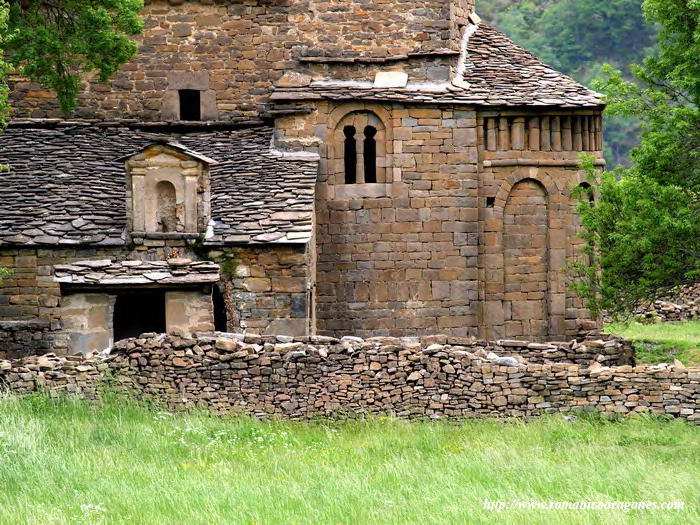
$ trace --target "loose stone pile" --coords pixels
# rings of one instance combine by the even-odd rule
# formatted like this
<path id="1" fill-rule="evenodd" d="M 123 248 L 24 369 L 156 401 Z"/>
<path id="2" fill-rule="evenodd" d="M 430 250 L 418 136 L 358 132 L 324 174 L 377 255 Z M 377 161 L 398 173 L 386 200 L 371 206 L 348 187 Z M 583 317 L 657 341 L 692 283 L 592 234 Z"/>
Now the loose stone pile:
<path id="1" fill-rule="evenodd" d="M 681 287 L 665 297 L 654 302 L 651 306 L 644 308 L 640 308 L 634 313 L 644 320 L 655 322 L 684 321 L 700 319 L 700 283 Z"/>
<path id="2" fill-rule="evenodd" d="M 47 356 L 0 362 L 0 383 L 21 394 L 43 389 L 53 393 L 74 392 L 91 399 L 98 395 L 100 383 L 108 378 L 114 386 L 139 395 L 164 401 L 172 408 L 202 406 L 221 412 L 239 411 L 260 417 L 279 415 L 295 419 L 389 413 L 408 418 L 495 417 L 520 417 L 587 409 L 626 414 L 652 411 L 700 422 L 700 369 L 686 369 L 682 364 L 607 367 L 596 361 L 589 365 L 558 363 L 529 363 L 520 356 L 499 355 L 489 349 L 513 349 L 505 344 L 484 346 L 474 340 L 457 344 L 443 335 L 416 339 L 346 337 L 339 339 L 319 336 L 300 338 L 229 334 L 203 335 L 191 339 L 168 335 L 145 334 L 139 338 L 118 342 L 110 353 L 83 358 Z M 533 355 L 538 348 L 529 348 Z"/>

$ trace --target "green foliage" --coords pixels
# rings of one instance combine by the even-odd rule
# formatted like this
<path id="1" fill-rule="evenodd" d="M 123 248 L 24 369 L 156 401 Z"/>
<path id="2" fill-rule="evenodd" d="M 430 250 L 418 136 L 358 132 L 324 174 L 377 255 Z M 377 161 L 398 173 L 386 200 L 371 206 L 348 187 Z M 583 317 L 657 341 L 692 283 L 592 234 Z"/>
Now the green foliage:
<path id="1" fill-rule="evenodd" d="M 641 124 L 641 144 L 631 153 L 635 165 L 598 175 L 589 161 L 586 165 L 590 177 L 595 180 L 600 198 L 593 208 L 583 203 L 579 207 L 593 266 L 577 268 L 577 288 L 595 310 L 607 310 L 614 314 L 628 314 L 638 303 L 655 299 L 674 286 L 697 281 L 700 275 L 700 63 L 700 0 L 645 0 L 645 16 L 661 25 L 659 52 L 645 59 L 642 65 L 632 67 L 637 82 L 626 81 L 621 72 L 608 66 L 606 79 L 596 86 L 606 93 L 610 113 L 638 119 Z"/>
<path id="2" fill-rule="evenodd" d="M 231 524 L 419 524 L 592 524 L 697 523 L 697 480 L 700 475 L 700 434 L 691 424 L 648 417 L 613 420 L 592 415 L 568 422 L 558 415 L 533 421 L 412 422 L 386 418 L 351 421 L 296 422 L 277 420 L 263 422 L 241 417 L 220 418 L 204 412 L 175 413 L 117 398 L 98 404 L 36 396 L 23 399 L 0 396 L 0 523 Z M 501 512 L 485 509 L 482 501 L 683 501 L 686 509 L 661 512 L 637 511 L 508 510 Z"/>
<path id="3" fill-rule="evenodd" d="M 239 264 L 233 257 L 228 254 L 226 254 L 218 261 L 220 265 L 220 272 L 222 276 L 226 279 L 230 279 L 235 277 L 239 266 Z"/>
<path id="4" fill-rule="evenodd" d="M 0 42 L 8 64 L 28 77 L 55 91 L 62 108 L 66 113 L 75 108 L 82 75 L 95 71 L 102 82 L 106 81 L 119 67 L 136 53 L 138 46 L 128 37 L 139 33 L 143 25 L 138 13 L 143 6 L 143 0 L 0 0 Z M 0 76 L 2 88 L 6 93 L 5 77 L 8 69 L 0 64 Z M 6 110 L 6 98 L 0 98 L 0 106 Z"/>
<path id="5" fill-rule="evenodd" d="M 640 0 L 495 0 L 490 2 L 480 2 L 476 7 L 487 21 L 496 25 L 518 44 L 540 56 L 545 62 L 589 86 L 599 75 L 604 63 L 611 63 L 627 73 L 629 63 L 640 61 L 655 45 L 656 27 L 644 24 Z M 610 165 L 628 164 L 628 151 L 638 143 L 639 125 L 634 118 L 608 118 L 606 122 L 606 158 Z"/>
<path id="6" fill-rule="evenodd" d="M 8 101 L 9 89 L 4 80 L 11 69 L 11 67 L 5 59 L 4 55 L 0 52 L 0 129 L 6 127 L 9 110 Z M 9 15 L 9 8 L 5 0 L 0 0 L 0 51 L 5 49 L 7 39 L 11 37 L 11 33 L 9 29 L 8 21 Z M 0 171 L 2 171 L 2 167 L 0 164 Z"/>

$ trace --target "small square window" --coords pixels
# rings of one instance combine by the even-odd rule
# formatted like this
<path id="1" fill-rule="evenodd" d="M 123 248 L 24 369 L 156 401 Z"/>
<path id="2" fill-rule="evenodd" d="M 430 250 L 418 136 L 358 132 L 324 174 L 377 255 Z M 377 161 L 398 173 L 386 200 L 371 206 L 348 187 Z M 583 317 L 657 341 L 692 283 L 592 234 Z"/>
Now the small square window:
<path id="1" fill-rule="evenodd" d="M 495 197 L 487 197 L 486 200 L 486 206 L 490 208 L 494 207 L 495 205 Z"/>
<path id="2" fill-rule="evenodd" d="M 201 92 L 198 90 L 184 89 L 179 91 L 180 113 L 180 120 L 185 121 L 201 121 Z"/>

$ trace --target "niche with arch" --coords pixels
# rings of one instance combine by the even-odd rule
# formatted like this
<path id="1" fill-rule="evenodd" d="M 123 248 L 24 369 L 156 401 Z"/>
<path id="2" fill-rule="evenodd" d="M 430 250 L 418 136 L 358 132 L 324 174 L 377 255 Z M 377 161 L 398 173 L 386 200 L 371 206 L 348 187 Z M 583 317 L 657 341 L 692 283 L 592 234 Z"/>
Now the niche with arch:
<path id="1" fill-rule="evenodd" d="M 171 182 L 163 180 L 156 185 L 157 202 L 156 213 L 156 227 L 159 232 L 169 233 L 173 232 L 182 231 L 182 226 L 181 213 L 178 213 L 177 197 L 175 187 Z"/>
<path id="2" fill-rule="evenodd" d="M 175 143 L 149 145 L 138 153 L 125 157 L 127 169 L 127 200 L 128 226 L 132 235 L 161 234 L 200 234 L 205 232 L 210 218 L 210 195 L 209 168 L 215 161 Z"/>

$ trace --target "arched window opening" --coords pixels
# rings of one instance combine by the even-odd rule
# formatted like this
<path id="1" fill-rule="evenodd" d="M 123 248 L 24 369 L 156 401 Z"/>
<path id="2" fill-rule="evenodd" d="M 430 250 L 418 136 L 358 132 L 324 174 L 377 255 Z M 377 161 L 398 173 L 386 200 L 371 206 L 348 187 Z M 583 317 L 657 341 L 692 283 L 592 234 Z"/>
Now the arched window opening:
<path id="1" fill-rule="evenodd" d="M 377 183 L 377 156 L 376 139 L 377 129 L 372 126 L 367 126 L 364 131 L 364 165 L 365 183 Z"/>
<path id="2" fill-rule="evenodd" d="M 389 169 L 391 161 L 391 138 L 384 123 L 377 115 L 370 111 L 354 111 L 345 115 L 335 125 L 330 149 L 328 181 L 330 185 L 343 185 L 386 184 L 390 182 L 392 178 Z M 346 188 L 357 196 L 363 192 L 369 192 L 376 195 L 381 189 L 376 187 L 361 189 Z"/>
<path id="3" fill-rule="evenodd" d="M 345 184 L 353 184 L 357 182 L 357 159 L 356 138 L 355 140 L 356 130 L 354 126 L 344 126 L 344 133 L 345 137 L 344 146 Z"/>
<path id="4" fill-rule="evenodd" d="M 176 196 L 176 191 L 174 186 L 171 182 L 165 181 L 161 181 L 156 185 L 157 203 L 157 225 L 158 231 L 166 233 L 178 231 L 178 224 Z"/>

